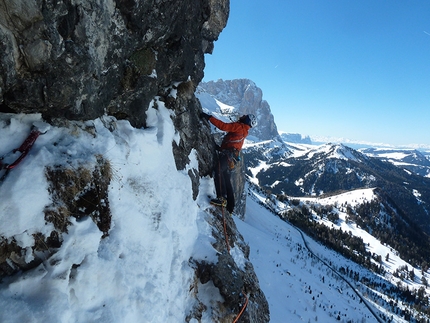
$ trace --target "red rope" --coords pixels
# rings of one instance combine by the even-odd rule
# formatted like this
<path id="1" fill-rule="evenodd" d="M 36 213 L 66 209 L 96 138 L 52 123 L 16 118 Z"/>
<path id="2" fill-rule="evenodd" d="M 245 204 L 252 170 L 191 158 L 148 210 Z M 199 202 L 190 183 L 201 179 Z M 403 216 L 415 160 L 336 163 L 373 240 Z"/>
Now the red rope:
<path id="1" fill-rule="evenodd" d="M 246 294 L 242 291 L 243 295 L 245 296 L 246 300 L 240 312 L 236 318 L 232 323 L 236 323 L 240 318 L 247 306 L 248 302 L 248 298 Z"/>

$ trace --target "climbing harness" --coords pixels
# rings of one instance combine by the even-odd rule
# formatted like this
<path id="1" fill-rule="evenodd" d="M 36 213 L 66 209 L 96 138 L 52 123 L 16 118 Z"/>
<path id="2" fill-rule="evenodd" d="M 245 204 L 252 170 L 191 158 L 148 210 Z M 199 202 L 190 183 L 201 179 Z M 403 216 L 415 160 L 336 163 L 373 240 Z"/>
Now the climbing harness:
<path id="1" fill-rule="evenodd" d="M 9 172 L 19 164 L 26 156 L 30 150 L 41 133 L 37 127 L 33 126 L 29 135 L 21 145 L 19 148 L 14 149 L 10 152 L 0 157 L 0 183 L 4 181 Z M 20 154 L 13 162 L 10 163 L 6 162 L 14 156 L 18 151 Z"/>
<path id="2" fill-rule="evenodd" d="M 227 160 L 227 164 L 229 169 L 232 170 L 234 169 L 236 165 L 240 160 L 240 154 L 239 150 L 232 148 L 233 149 L 222 150 L 220 154 L 222 154 L 226 156 Z"/>

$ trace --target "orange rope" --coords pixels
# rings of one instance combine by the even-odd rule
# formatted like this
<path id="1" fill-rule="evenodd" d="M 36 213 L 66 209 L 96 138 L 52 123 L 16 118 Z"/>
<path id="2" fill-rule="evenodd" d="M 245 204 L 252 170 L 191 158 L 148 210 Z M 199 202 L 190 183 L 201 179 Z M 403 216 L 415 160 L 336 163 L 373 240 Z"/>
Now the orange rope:
<path id="1" fill-rule="evenodd" d="M 243 295 L 245 296 L 246 300 L 240 312 L 236 318 L 232 323 L 236 323 L 240 318 L 247 306 L 248 302 L 248 298 L 246 294 L 242 291 Z"/>

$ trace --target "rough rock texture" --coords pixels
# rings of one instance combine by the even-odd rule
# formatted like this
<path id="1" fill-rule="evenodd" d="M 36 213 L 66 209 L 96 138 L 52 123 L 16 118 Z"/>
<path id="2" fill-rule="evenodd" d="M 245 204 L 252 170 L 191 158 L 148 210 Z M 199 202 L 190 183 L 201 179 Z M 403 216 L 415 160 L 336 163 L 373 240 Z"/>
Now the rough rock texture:
<path id="1" fill-rule="evenodd" d="M 150 0 L 108 0 L 104 1 L 90 0 L 9 0 L 0 2 L 0 112 L 42 112 L 45 119 L 64 117 L 71 119 L 93 119 L 105 113 L 128 119 L 135 127 L 145 126 L 145 112 L 155 95 L 163 95 L 164 88 L 190 80 L 197 85 L 203 77 L 204 53 L 212 52 L 213 44 L 226 24 L 229 13 L 229 0 L 186 0 L 182 1 Z"/>
<path id="2" fill-rule="evenodd" d="M 41 232 L 33 234 L 34 245 L 31 249 L 31 262 L 26 261 L 29 256 L 27 248 L 20 247 L 14 237 L 6 237 L 0 236 L 0 281 L 6 276 L 34 268 L 56 252 L 63 242 L 63 234 L 68 231 L 68 227 L 71 223 L 71 218 L 80 219 L 89 216 L 97 225 L 105 238 L 111 226 L 111 212 L 108 198 L 108 187 L 112 177 L 110 162 L 101 156 L 97 156 L 97 163 L 91 167 L 85 163 L 75 168 L 54 167 L 46 169 L 46 175 L 49 185 L 48 190 L 52 199 L 52 204 L 46 206 L 44 211 L 46 224 L 53 223 L 54 229 L 49 235 L 45 236 Z"/>
<path id="3" fill-rule="evenodd" d="M 258 120 L 258 126 L 250 131 L 250 134 L 262 140 L 269 140 L 279 136 L 275 122 L 268 103 L 263 98 L 263 93 L 261 89 L 257 87 L 253 81 L 246 79 L 225 80 L 219 80 L 215 81 L 203 82 L 199 84 L 199 87 L 222 103 L 235 107 L 240 114 L 255 114 Z"/>
<path id="4" fill-rule="evenodd" d="M 239 317 L 238 322 L 260 323 L 269 322 L 270 318 L 269 311 L 269 305 L 264 295 L 259 286 L 259 282 L 251 262 L 249 262 L 249 247 L 244 241 L 242 235 L 238 232 L 232 217 L 224 215 L 219 208 L 210 208 L 207 213 L 213 215 L 208 219 L 213 229 L 212 235 L 216 239 L 212 246 L 218 251 L 218 261 L 216 264 L 207 262 L 197 262 L 194 264 L 196 268 L 196 274 L 200 284 L 206 284 L 211 281 L 215 287 L 217 287 L 224 301 L 220 303 L 218 309 L 212 318 L 215 322 L 232 322 Z M 245 258 L 245 263 L 240 266 L 235 262 L 227 248 L 238 248 L 243 254 Z M 196 307 L 193 318 L 197 318 L 201 314 L 202 308 Z M 248 297 L 248 303 L 245 310 L 242 315 L 239 315 Z M 226 233 L 223 227 L 224 220 L 225 218 L 226 226 Z M 196 284 L 195 288 L 198 289 L 200 285 Z"/>

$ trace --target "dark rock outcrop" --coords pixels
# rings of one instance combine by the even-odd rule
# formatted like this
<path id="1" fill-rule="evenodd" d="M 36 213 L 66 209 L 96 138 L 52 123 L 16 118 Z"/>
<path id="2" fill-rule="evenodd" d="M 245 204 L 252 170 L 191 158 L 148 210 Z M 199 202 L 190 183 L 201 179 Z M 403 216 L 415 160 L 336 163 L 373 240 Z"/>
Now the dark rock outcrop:
<path id="1" fill-rule="evenodd" d="M 229 12 L 229 0 L 188 0 L 184 1 L 148 0 L 113 0 L 102 2 L 90 0 L 64 0 L 58 1 L 12 0 L 0 2 L 0 112 L 29 113 L 41 113 L 45 120 L 54 123 L 61 123 L 60 119 L 79 120 L 95 119 L 105 114 L 112 115 L 119 119 L 127 119 L 134 127 L 146 127 L 146 110 L 161 101 L 176 113 L 175 124 L 181 137 L 180 144 L 173 143 L 178 170 L 183 169 L 188 162 L 188 157 L 194 146 L 197 150 L 202 173 L 209 173 L 212 165 L 212 155 L 201 148 L 200 143 L 208 140 L 205 133 L 200 131 L 198 115 L 201 108 L 194 95 L 195 87 L 203 78 L 204 54 L 212 52 L 214 42 L 226 25 Z M 198 178 L 197 174 L 190 174 L 194 189 L 194 196 L 197 196 Z"/>
<path id="2" fill-rule="evenodd" d="M 150 0 L 141 1 L 135 0 L 88 1 L 78 0 L 43 1 L 33 0 L 0 1 L 0 112 L 33 113 L 42 113 L 46 120 L 62 117 L 79 120 L 93 119 L 105 114 L 128 119 L 136 127 L 145 126 L 145 112 L 152 100 L 170 86 L 189 81 L 198 84 L 203 77 L 204 53 L 211 53 L 213 44 L 226 24 L 229 13 L 229 0 L 190 0 L 182 1 Z"/>
<path id="3" fill-rule="evenodd" d="M 216 264 L 204 261 L 194 263 L 196 270 L 196 275 L 201 284 L 206 284 L 211 281 L 215 287 L 217 287 L 224 301 L 219 306 L 218 315 L 224 317 L 219 319 L 220 322 L 233 322 L 235 319 L 240 318 L 239 322 L 262 323 L 269 322 L 270 318 L 268 302 L 260 288 L 258 279 L 254 271 L 253 265 L 249 260 L 249 247 L 244 241 L 242 236 L 238 231 L 232 217 L 224 215 L 219 209 L 209 209 L 208 211 L 212 216 L 209 221 L 213 229 L 212 233 L 215 240 L 212 246 L 217 250 L 218 256 L 218 260 Z M 235 246 L 243 255 L 243 264 L 238 265 L 229 252 L 229 248 Z M 241 310 L 246 303 L 246 310 L 240 315 Z M 224 219 L 226 224 L 226 229 L 224 232 L 223 225 Z M 194 318 L 198 312 L 194 311 Z"/>

